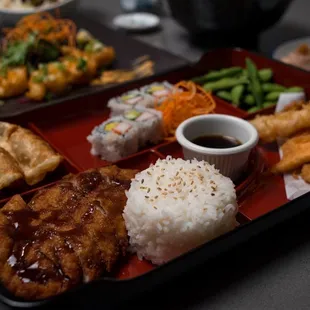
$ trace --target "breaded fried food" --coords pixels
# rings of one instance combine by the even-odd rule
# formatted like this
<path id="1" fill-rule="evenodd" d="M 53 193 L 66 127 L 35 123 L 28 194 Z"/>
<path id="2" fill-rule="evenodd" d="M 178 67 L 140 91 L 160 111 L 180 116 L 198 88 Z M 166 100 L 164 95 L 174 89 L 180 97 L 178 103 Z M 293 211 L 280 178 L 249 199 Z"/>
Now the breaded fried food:
<path id="1" fill-rule="evenodd" d="M 91 281 L 112 270 L 119 258 L 126 254 L 128 243 L 127 233 L 122 214 L 127 199 L 124 191 L 129 189 L 131 180 L 135 175 L 137 171 L 133 170 L 122 170 L 114 166 L 98 169 L 94 169 L 75 175 L 69 175 L 52 187 L 39 191 L 27 205 L 19 195 L 14 196 L 0 211 L 0 241 L 2 248 L 0 255 L 0 278 L 6 288 L 16 295 L 28 299 L 40 299 L 56 295 L 83 282 Z"/>
<path id="2" fill-rule="evenodd" d="M 310 131 L 306 131 L 288 140 L 283 144 L 281 148 L 283 152 L 283 158 L 271 169 L 275 173 L 283 173 L 290 172 L 301 167 L 304 164 L 310 162 Z"/>
<path id="3" fill-rule="evenodd" d="M 0 98 L 3 99 L 21 95 L 27 90 L 28 86 L 28 75 L 27 70 L 25 66 L 20 66 L 22 67 L 16 67 L 8 69 L 8 70 L 4 76 L 0 76 Z"/>
<path id="4" fill-rule="evenodd" d="M 298 101 L 294 101 L 284 107 L 282 111 L 284 112 L 285 111 L 293 111 L 302 110 L 304 105 L 308 104 L 310 103 L 303 101 L 305 100 L 296 100 Z"/>
<path id="5" fill-rule="evenodd" d="M 301 170 L 301 176 L 305 182 L 310 183 L 310 164 L 304 164 Z"/>
<path id="6" fill-rule="evenodd" d="M 307 105 L 303 105 L 301 110 L 292 110 L 277 113 L 273 115 L 262 116 L 258 116 L 250 122 L 257 130 L 259 134 L 260 139 L 264 142 L 272 142 L 279 138 L 287 138 L 292 136 L 298 132 L 302 130 L 310 128 L 310 106 L 308 103 Z"/>

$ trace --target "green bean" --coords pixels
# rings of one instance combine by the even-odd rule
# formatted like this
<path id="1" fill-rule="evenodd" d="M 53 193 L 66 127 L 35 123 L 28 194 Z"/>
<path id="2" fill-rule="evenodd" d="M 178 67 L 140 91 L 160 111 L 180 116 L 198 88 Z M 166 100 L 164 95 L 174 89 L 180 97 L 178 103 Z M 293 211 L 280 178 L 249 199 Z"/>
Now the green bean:
<path id="1" fill-rule="evenodd" d="M 213 81 L 228 77 L 230 77 L 242 72 L 242 68 L 240 67 L 228 67 L 230 68 L 226 68 L 219 70 L 215 71 L 211 71 L 204 75 L 200 77 L 192 79 L 192 81 L 197 82 L 195 83 L 202 84 L 211 81 Z"/>
<path id="2" fill-rule="evenodd" d="M 246 84 L 248 83 L 248 79 L 245 77 L 242 77 L 238 78 L 224 78 L 217 81 L 206 83 L 203 86 L 204 89 L 210 91 L 214 91 L 226 89 L 229 89 L 237 85 L 242 84 Z"/>
<path id="3" fill-rule="evenodd" d="M 265 97 L 265 100 L 268 101 L 274 101 L 278 100 L 279 97 L 282 92 L 272 92 L 268 93 Z"/>
<path id="4" fill-rule="evenodd" d="M 223 99 L 231 102 L 232 101 L 232 97 L 230 92 L 229 91 L 221 90 L 223 91 L 219 91 L 215 94 L 219 97 Z"/>
<path id="5" fill-rule="evenodd" d="M 245 96 L 244 101 L 246 104 L 251 105 L 255 105 L 255 100 L 253 95 L 249 94 Z"/>
<path id="6" fill-rule="evenodd" d="M 281 85 L 274 83 L 264 83 L 263 85 L 262 83 L 262 88 L 264 92 L 273 92 L 277 91 L 280 92 L 285 91 L 285 87 Z"/>
<path id="7" fill-rule="evenodd" d="M 276 102 L 274 102 L 270 101 L 270 102 L 267 101 L 263 103 L 263 108 L 266 108 L 271 107 L 276 105 Z"/>
<path id="8" fill-rule="evenodd" d="M 285 92 L 288 93 L 300 92 L 304 92 L 304 89 L 301 87 L 295 86 L 297 87 L 293 87 L 287 88 Z"/>
<path id="9" fill-rule="evenodd" d="M 260 108 L 255 106 L 256 107 L 253 107 L 247 110 L 248 113 L 254 113 L 260 110 Z"/>
<path id="10" fill-rule="evenodd" d="M 272 79 L 273 73 L 272 69 L 268 68 L 264 68 L 266 69 L 262 69 L 258 71 L 258 75 L 260 80 L 263 82 L 268 82 Z"/>
<path id="11" fill-rule="evenodd" d="M 253 96 L 254 96 L 256 104 L 259 108 L 261 108 L 263 103 L 263 93 L 261 85 L 259 80 L 258 73 L 256 66 L 253 61 L 248 58 L 246 60 L 247 69 L 249 77 L 249 81 L 251 86 Z"/>
<path id="12" fill-rule="evenodd" d="M 231 93 L 232 101 L 233 105 L 238 106 L 240 105 L 240 100 L 245 89 L 245 86 L 241 84 L 242 85 L 237 85 L 233 87 Z"/>

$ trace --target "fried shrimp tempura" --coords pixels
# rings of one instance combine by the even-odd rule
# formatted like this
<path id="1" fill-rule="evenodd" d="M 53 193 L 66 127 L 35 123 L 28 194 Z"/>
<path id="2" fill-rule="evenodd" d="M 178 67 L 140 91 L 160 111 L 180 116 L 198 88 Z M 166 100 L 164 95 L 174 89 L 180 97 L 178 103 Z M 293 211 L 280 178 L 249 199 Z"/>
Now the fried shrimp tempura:
<path id="1" fill-rule="evenodd" d="M 257 130 L 259 134 L 260 139 L 264 142 L 272 142 L 279 138 L 287 138 L 292 136 L 298 132 L 306 129 L 310 128 L 310 104 L 302 105 L 302 109 L 298 110 L 290 110 L 277 113 L 273 115 L 262 116 L 258 116 L 250 122 Z"/>
<path id="2" fill-rule="evenodd" d="M 283 158 L 272 168 L 272 172 L 277 173 L 283 173 L 290 172 L 301 167 L 305 164 L 310 162 L 310 130 L 306 131 L 308 132 L 304 132 L 288 140 L 283 144 L 281 148 L 283 152 Z M 305 175 L 306 171 L 302 172 L 302 176 Z M 307 170 L 308 172 L 308 167 Z"/>

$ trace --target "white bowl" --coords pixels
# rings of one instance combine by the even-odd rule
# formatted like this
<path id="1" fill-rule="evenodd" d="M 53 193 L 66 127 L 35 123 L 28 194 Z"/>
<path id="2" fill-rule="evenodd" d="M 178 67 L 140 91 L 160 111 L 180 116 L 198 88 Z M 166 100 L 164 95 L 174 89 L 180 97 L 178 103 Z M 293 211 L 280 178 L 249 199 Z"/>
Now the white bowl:
<path id="1" fill-rule="evenodd" d="M 179 125 L 176 131 L 176 136 L 177 140 L 183 149 L 184 159 L 191 159 L 204 160 L 212 164 L 224 175 L 230 178 L 234 181 L 237 180 L 240 175 L 247 164 L 250 152 L 255 147 L 258 142 L 259 138 L 257 131 L 253 125 L 242 119 L 231 116 L 219 114 L 213 114 L 209 115 L 203 115 L 190 118 Z M 195 138 L 206 135 L 217 135 L 230 136 L 240 141 L 242 145 L 230 148 L 209 148 L 200 146 L 190 142 Z"/>

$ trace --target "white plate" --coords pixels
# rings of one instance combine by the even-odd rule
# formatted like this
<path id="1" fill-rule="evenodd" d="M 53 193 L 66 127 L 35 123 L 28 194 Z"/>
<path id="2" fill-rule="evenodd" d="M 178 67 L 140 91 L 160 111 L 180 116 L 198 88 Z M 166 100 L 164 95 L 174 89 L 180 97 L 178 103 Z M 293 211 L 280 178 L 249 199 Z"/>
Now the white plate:
<path id="1" fill-rule="evenodd" d="M 63 1 L 55 3 L 51 3 L 44 5 L 36 7 L 15 8 L 1 8 L 0 6 L 0 13 L 2 14 L 15 15 L 25 15 L 32 14 L 44 11 L 49 11 L 57 9 L 67 5 L 73 2 L 75 2 L 78 0 L 63 0 Z"/>
<path id="2" fill-rule="evenodd" d="M 303 37 L 305 38 L 300 38 L 286 42 L 282 44 L 276 48 L 273 54 L 273 58 L 281 61 L 281 58 L 285 57 L 287 55 L 291 52 L 296 50 L 300 45 L 305 44 L 309 45 L 310 47 L 310 37 Z"/>
<path id="3" fill-rule="evenodd" d="M 113 20 L 113 22 L 114 26 L 128 30 L 147 30 L 155 28 L 160 24 L 160 21 L 159 17 L 153 14 L 147 13 L 127 13 L 129 14 L 124 14 L 116 16 Z"/>

